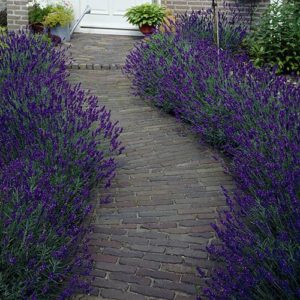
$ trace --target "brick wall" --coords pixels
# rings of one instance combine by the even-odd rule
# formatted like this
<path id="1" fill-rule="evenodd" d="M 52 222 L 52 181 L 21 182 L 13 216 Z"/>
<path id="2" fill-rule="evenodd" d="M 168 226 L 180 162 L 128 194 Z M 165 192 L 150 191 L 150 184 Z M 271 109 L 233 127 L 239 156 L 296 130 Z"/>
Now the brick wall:
<path id="1" fill-rule="evenodd" d="M 16 30 L 25 28 L 28 24 L 28 10 L 27 3 L 28 5 L 28 0 L 7 0 L 7 14 L 8 30 Z"/>
<path id="2" fill-rule="evenodd" d="M 238 8 L 244 16 L 244 17 L 250 19 L 252 16 L 255 23 L 258 19 L 264 11 L 270 2 L 270 0 L 227 0 L 226 3 Z M 203 9 L 207 9 L 212 7 L 212 0 L 161 0 L 162 5 L 165 5 L 176 13 L 182 13 L 186 11 L 196 10 Z M 218 5 L 219 9 L 224 9 L 224 0 L 217 0 Z"/>

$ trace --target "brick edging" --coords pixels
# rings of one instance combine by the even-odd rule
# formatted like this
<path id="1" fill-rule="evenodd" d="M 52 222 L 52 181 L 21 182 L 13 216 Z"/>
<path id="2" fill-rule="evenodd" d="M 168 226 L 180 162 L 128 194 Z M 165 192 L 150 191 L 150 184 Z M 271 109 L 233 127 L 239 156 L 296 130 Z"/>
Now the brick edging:
<path id="1" fill-rule="evenodd" d="M 77 70 L 118 70 L 123 68 L 125 66 L 122 64 L 104 64 L 84 63 L 72 63 L 67 66 L 68 69 Z"/>

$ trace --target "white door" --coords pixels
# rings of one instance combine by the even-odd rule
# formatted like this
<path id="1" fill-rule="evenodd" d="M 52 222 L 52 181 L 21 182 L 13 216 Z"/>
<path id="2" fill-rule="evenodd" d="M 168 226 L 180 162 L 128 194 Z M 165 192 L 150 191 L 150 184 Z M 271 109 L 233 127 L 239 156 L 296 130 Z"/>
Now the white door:
<path id="1" fill-rule="evenodd" d="M 128 23 L 124 15 L 127 9 L 133 6 L 145 3 L 151 3 L 153 0 L 79 0 L 79 7 L 77 7 L 81 12 L 84 11 L 85 7 L 89 5 L 91 9 L 91 13 L 85 16 L 80 24 L 80 28 L 91 28 L 114 29 L 129 30 L 137 28 Z M 74 8 L 76 13 L 76 6 Z M 78 13 L 75 14 L 78 15 Z"/>

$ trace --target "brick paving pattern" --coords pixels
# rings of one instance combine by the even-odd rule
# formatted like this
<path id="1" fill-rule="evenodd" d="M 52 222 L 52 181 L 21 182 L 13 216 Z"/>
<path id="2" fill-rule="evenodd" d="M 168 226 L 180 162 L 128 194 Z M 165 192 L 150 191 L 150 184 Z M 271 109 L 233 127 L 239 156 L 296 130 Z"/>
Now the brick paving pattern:
<path id="1" fill-rule="evenodd" d="M 120 68 L 124 63 L 127 54 L 130 49 L 132 49 L 134 42 L 140 41 L 141 37 L 116 36 L 110 35 L 88 34 L 84 34 L 74 33 L 70 42 L 65 45 L 71 47 L 69 51 L 73 58 L 72 65 L 72 69 L 107 69 L 111 68 L 113 69 Z"/>
<path id="2" fill-rule="evenodd" d="M 127 150 L 118 160 L 119 164 L 117 175 L 110 190 L 113 202 L 106 204 L 95 203 L 94 219 L 93 223 L 95 228 L 90 244 L 95 262 L 93 288 L 91 295 L 87 296 L 78 295 L 77 299 L 91 300 L 106 299 L 161 299 L 182 300 L 195 299 L 196 291 L 194 287 L 204 285 L 196 273 L 196 265 L 209 270 L 212 264 L 207 255 L 205 248 L 215 237 L 209 224 L 217 219 L 217 210 L 226 204 L 219 185 L 230 188 L 234 185 L 230 177 L 224 174 L 221 164 L 212 158 L 214 152 L 206 145 L 201 144 L 185 125 L 180 124 L 172 117 L 163 113 L 146 102 L 130 95 L 130 83 L 120 70 L 71 70 L 71 81 L 82 82 L 82 86 L 99 96 L 99 102 L 112 109 L 112 118 L 119 120 L 124 129 L 122 140 Z M 105 195 L 102 190 L 96 191 L 95 200 Z"/>

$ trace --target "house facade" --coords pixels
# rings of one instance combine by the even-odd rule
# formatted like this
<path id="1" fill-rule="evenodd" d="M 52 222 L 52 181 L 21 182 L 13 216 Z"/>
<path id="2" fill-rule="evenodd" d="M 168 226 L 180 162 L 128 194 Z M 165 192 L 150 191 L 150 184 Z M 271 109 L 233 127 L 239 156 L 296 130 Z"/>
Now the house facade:
<path id="1" fill-rule="evenodd" d="M 193 10 L 198 10 L 204 8 L 210 8 L 212 4 L 212 0 L 69 0 L 73 7 L 76 19 L 78 19 L 88 5 L 91 9 L 91 13 L 85 16 L 76 31 L 86 32 L 105 33 L 128 34 L 137 34 L 136 28 L 127 23 L 123 15 L 128 8 L 143 3 L 157 3 L 165 6 L 173 10 L 175 14 Z M 0 0 L 0 10 L 7 6 L 8 20 L 8 26 L 9 30 L 15 30 L 24 27 L 28 24 L 28 0 Z M 244 13 L 246 18 L 250 16 L 250 12 L 255 7 L 254 17 L 260 16 L 271 0 L 227 0 L 226 2 L 232 5 L 238 5 L 239 7 Z M 50 3 L 56 0 L 40 0 L 38 2 Z M 216 0 L 220 7 L 222 6 L 223 0 Z"/>

